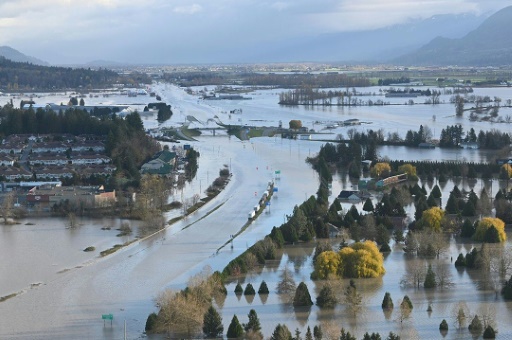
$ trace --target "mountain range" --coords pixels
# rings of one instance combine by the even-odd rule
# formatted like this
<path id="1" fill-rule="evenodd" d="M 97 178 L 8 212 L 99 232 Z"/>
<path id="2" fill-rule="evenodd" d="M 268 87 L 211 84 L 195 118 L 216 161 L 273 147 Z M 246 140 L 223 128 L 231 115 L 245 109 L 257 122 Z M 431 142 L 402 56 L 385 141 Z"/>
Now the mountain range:
<path id="1" fill-rule="evenodd" d="M 229 63 L 244 62 L 320 62 L 354 64 L 367 64 L 384 63 L 400 65 L 427 65 L 438 66 L 449 65 L 472 66 L 489 66 L 512 65 L 512 36 L 509 32 L 512 21 L 512 5 L 491 15 L 487 14 L 479 15 L 467 14 L 455 15 L 451 14 L 439 15 L 424 20 L 412 20 L 406 23 L 373 30 L 336 33 L 290 39 L 265 45 L 265 47 L 248 45 L 244 48 L 239 48 L 229 55 L 231 60 L 226 60 L 225 51 L 211 51 L 210 56 L 213 62 L 225 62 Z M 8 46 L 0 46 L 0 55 L 10 60 L 48 66 L 47 62 L 28 56 Z M 86 64 L 73 66 L 90 67 L 111 67 L 127 64 L 122 62 L 97 60 Z"/>
<path id="2" fill-rule="evenodd" d="M 445 37 L 437 37 L 417 50 L 394 59 L 392 63 L 406 65 L 449 65 L 472 66 L 491 66 L 512 65 L 512 35 L 510 32 L 512 21 L 512 5 L 497 12 L 484 21 L 479 27 L 458 39 L 452 39 Z"/>
<path id="3" fill-rule="evenodd" d="M 421 20 L 411 20 L 406 23 L 373 30 L 335 33 L 308 37 L 302 37 L 295 40 L 277 43 L 273 46 L 267 46 L 263 49 L 254 50 L 250 49 L 244 54 L 238 54 L 239 59 L 251 58 L 255 60 L 282 62 L 295 61 L 358 63 L 380 63 L 388 61 L 415 50 L 426 44 L 437 36 L 445 36 L 449 38 L 459 38 L 476 28 L 487 18 L 489 14 L 477 16 L 472 14 L 466 14 L 456 15 L 449 14 L 435 16 Z"/>

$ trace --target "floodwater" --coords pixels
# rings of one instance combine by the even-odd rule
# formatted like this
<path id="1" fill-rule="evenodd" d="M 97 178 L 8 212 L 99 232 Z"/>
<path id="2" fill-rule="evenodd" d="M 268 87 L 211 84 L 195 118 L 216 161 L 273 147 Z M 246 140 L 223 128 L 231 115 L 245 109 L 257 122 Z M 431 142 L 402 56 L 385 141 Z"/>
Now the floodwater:
<path id="1" fill-rule="evenodd" d="M 394 246 L 392 252 L 385 257 L 386 274 L 380 278 L 355 280 L 356 286 L 363 299 L 361 311 L 355 313 L 341 302 L 334 310 L 321 309 L 315 305 L 310 308 L 297 310 L 275 291 L 285 267 L 290 270 L 297 285 L 302 281 L 306 283 L 314 303 L 325 281 L 310 281 L 309 276 L 313 270 L 312 258 L 314 251 L 314 244 L 286 247 L 278 258 L 239 280 L 244 288 L 247 283 L 251 283 L 257 290 L 263 280 L 267 283 L 270 293 L 267 297 L 258 295 L 253 297 L 237 296 L 234 292 L 236 281 L 227 285 L 228 295 L 220 308 L 225 330 L 229 325 L 232 317 L 235 313 L 241 323 L 247 322 L 247 316 L 250 309 L 255 309 L 261 322 L 263 332 L 266 337 L 270 336 L 277 323 L 285 323 L 292 332 L 298 328 L 304 336 L 308 326 L 312 329 L 316 325 L 321 325 L 325 334 L 339 335 L 341 326 L 360 339 L 365 332 L 379 332 L 383 337 L 391 331 L 399 335 L 404 339 L 437 339 L 442 338 L 439 332 L 439 325 L 444 318 L 450 327 L 446 339 L 471 339 L 467 326 L 458 331 L 453 310 L 461 301 L 466 304 L 471 314 L 488 315 L 499 332 L 498 338 L 507 339 L 512 337 L 512 328 L 509 321 L 512 316 L 512 301 L 504 302 L 500 295 L 496 298 L 493 288 L 481 289 L 487 277 L 476 270 L 457 270 L 453 263 L 460 252 L 465 253 L 478 244 L 466 243 L 452 239 L 449 246 L 439 259 L 423 259 L 405 255 L 400 246 Z M 429 289 L 406 287 L 400 285 L 401 280 L 412 272 L 419 266 L 427 266 L 429 263 L 435 269 L 442 266 L 453 287 Z M 413 303 L 413 310 L 409 317 L 400 322 L 398 303 L 407 294 Z M 390 292 L 395 308 L 391 313 L 384 313 L 381 306 L 385 292 Z M 342 300 L 342 289 L 348 285 L 350 281 L 344 279 L 337 283 L 337 297 Z M 340 240 L 332 240 L 333 246 L 337 246 Z M 426 312 L 430 303 L 433 313 Z M 500 244 L 494 248 L 503 248 Z"/>
<path id="2" fill-rule="evenodd" d="M 100 230 L 106 225 L 117 225 L 120 221 L 87 220 L 76 230 L 65 229 L 66 219 L 22 220 L 20 225 L 0 226 L 0 256 L 5 259 L 0 267 L 0 297 L 19 292 L 16 297 L 0 302 L 0 338 L 59 338 L 122 339 L 123 325 L 126 319 L 128 339 L 139 338 L 143 332 L 147 315 L 156 310 L 153 299 L 165 288 L 182 289 L 190 276 L 209 266 L 214 270 L 221 270 L 228 262 L 283 222 L 294 206 L 315 193 L 318 187 L 318 176 L 303 160 L 318 151 L 323 142 L 283 140 L 279 138 L 257 138 L 244 142 L 224 136 L 213 137 L 207 134 L 191 144 L 201 153 L 197 177 L 181 190 L 173 193 L 171 200 L 186 200 L 197 194 L 204 196 L 204 191 L 225 165 L 234 173 L 231 181 L 223 192 L 199 211 L 155 236 L 139 241 L 105 258 L 98 258 L 98 252 L 120 242 L 115 230 Z M 384 128 L 385 132 L 398 130 L 403 137 L 408 129 L 418 130 L 420 124 L 429 125 L 436 136 L 444 126 L 461 122 L 465 128 L 485 129 L 498 128 L 508 132 L 510 124 L 494 124 L 455 118 L 453 105 L 431 105 L 336 108 L 279 107 L 277 90 L 255 91 L 253 100 L 205 102 L 172 85 L 160 84 L 153 86 L 163 100 L 173 105 L 174 115 L 164 126 L 178 126 L 189 114 L 204 122 L 216 115 L 224 122 L 263 126 L 277 126 L 281 120 L 285 127 L 290 119 L 302 119 L 305 126 L 321 131 L 324 125 L 313 122 L 336 121 L 355 118 L 372 123 L 355 128 Z M 421 338 L 439 338 L 437 331 L 440 320 L 449 314 L 449 304 L 460 299 L 467 301 L 473 311 L 484 302 L 494 304 L 493 294 L 474 290 L 474 275 L 452 273 L 457 285 L 445 292 L 434 292 L 434 310 L 429 319 L 426 313 L 426 295 L 423 291 L 401 290 L 398 282 L 411 263 L 398 250 L 386 258 L 387 273 L 382 279 L 357 282 L 367 297 L 364 312 L 357 320 L 345 317 L 341 306 L 332 314 L 320 312 L 314 307 L 308 312 L 296 312 L 280 303 L 272 292 L 264 304 L 257 295 L 250 305 L 243 296 L 239 301 L 232 293 L 234 285 L 228 287 L 229 294 L 223 308 L 225 328 L 235 313 L 243 323 L 251 307 L 256 309 L 264 327 L 265 335 L 269 335 L 278 320 L 289 325 L 291 329 L 304 327 L 335 318 L 333 324 L 346 326 L 361 335 L 365 325 L 376 323 L 373 331 L 386 332 L 398 329 L 393 316 L 387 321 L 379 307 L 385 291 L 390 291 L 395 302 L 408 293 L 416 306 L 410 320 L 404 323 L 403 329 L 416 330 Z M 309 278 L 313 245 L 286 251 L 279 262 L 262 269 L 261 277 L 248 278 L 256 288 L 265 279 L 272 291 L 285 264 L 293 265 L 296 282 L 307 281 L 313 297 L 319 289 Z M 428 150 L 382 147 L 378 152 L 383 156 L 405 159 L 441 159 L 485 161 L 490 154 L 476 150 Z M 221 248 L 247 221 L 247 214 L 257 202 L 271 179 L 279 189 L 270 206 L 248 229 L 234 240 L 233 245 Z M 139 109 L 153 99 L 148 97 L 111 96 L 107 98 L 85 98 L 86 104 L 130 104 Z M 507 334 L 505 318 L 510 318 L 510 304 L 498 303 L 496 307 L 500 334 Z M 504 101 L 512 97 L 510 89 L 475 89 L 475 94 L 499 95 Z M 341 189 L 352 186 L 350 181 L 339 179 L 333 183 L 333 198 Z M 69 95 L 37 97 L 37 103 L 65 101 Z M 146 128 L 159 127 L 154 116 L 142 116 Z M 114 313 L 113 325 L 104 326 L 100 315 Z M 335 138 L 338 133 L 346 134 L 346 128 L 339 128 L 320 136 Z M 456 182 L 448 182 L 442 189 L 444 199 Z M 243 114 L 229 116 L 228 111 L 242 107 Z M 450 256 L 456 257 L 459 245 L 451 245 Z M 95 245 L 96 253 L 84 253 L 83 248 Z M 175 218 L 177 211 L 166 214 L 167 219 Z M 501 183 L 492 181 L 493 193 Z M 280 179 L 275 178 L 275 170 L 281 170 Z M 509 114 L 508 109 L 502 109 L 499 114 Z M 486 183 L 477 182 L 475 190 Z M 449 258 L 447 254 L 442 258 L 446 264 Z M 450 331 L 448 337 L 454 337 L 455 332 Z"/>

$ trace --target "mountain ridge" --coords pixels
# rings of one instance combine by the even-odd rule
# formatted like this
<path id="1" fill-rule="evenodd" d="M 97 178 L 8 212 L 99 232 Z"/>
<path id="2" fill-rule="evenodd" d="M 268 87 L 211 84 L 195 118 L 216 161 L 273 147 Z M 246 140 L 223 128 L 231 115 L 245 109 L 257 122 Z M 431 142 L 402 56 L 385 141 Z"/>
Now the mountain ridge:
<path id="1" fill-rule="evenodd" d="M 392 64 L 411 65 L 419 65 L 442 66 L 450 65 L 471 66 L 495 66 L 508 65 L 512 64 L 512 35 L 509 34 L 509 28 L 512 21 L 512 6 L 508 6 L 492 15 L 474 30 L 459 39 L 452 39 L 438 36 L 415 51 L 392 60 Z"/>
<path id="2" fill-rule="evenodd" d="M 12 61 L 19 62 L 30 63 L 36 65 L 47 66 L 51 65 L 49 63 L 34 57 L 26 55 L 19 51 L 9 46 L 0 46 L 0 56 L 2 56 Z"/>

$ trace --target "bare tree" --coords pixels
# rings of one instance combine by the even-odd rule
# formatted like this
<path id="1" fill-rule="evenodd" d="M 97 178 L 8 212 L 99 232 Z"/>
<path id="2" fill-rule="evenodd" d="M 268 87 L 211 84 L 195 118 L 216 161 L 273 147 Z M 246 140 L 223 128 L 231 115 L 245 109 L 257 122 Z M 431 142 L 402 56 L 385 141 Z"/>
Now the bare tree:
<path id="1" fill-rule="evenodd" d="M 350 284 L 346 287 L 343 296 L 344 294 L 344 302 L 346 305 L 349 311 L 355 316 L 362 310 L 363 306 L 363 304 L 362 295 L 358 293 L 355 284 L 353 280 L 350 280 Z"/>
<path id="2" fill-rule="evenodd" d="M 470 317 L 470 311 L 467 305 L 464 301 L 461 301 L 455 305 L 454 306 L 452 310 L 452 314 L 455 320 L 455 324 L 459 330 L 464 329 L 467 327 L 467 323 Z"/>
<path id="3" fill-rule="evenodd" d="M 78 225 L 75 213 L 71 212 L 69 212 L 67 218 L 68 216 L 68 224 L 71 229 L 76 228 Z"/>
<path id="4" fill-rule="evenodd" d="M 408 320 L 412 311 L 412 310 L 407 303 L 403 303 L 403 300 L 399 300 L 398 303 L 399 308 L 395 321 L 400 323 L 400 327 L 403 328 L 404 322 Z"/>
<path id="5" fill-rule="evenodd" d="M 426 271 L 427 271 L 424 261 L 416 259 L 417 260 L 406 261 L 406 273 L 400 282 L 401 286 L 406 287 L 412 286 L 418 289 L 422 286 L 425 280 Z"/>
<path id="6" fill-rule="evenodd" d="M 437 287 L 442 288 L 440 289 L 449 288 L 455 285 L 454 284 L 449 266 L 451 266 L 450 264 L 438 263 L 436 266 L 434 271 L 436 275 L 436 279 Z"/>
<path id="7" fill-rule="evenodd" d="M 493 327 L 495 329 L 497 328 L 495 320 L 496 320 L 496 309 L 494 303 L 483 303 L 479 306 L 478 310 L 478 314 L 481 318 L 481 320 L 483 324 L 483 329 L 487 328 L 489 326 Z"/>
<path id="8" fill-rule="evenodd" d="M 2 215 L 5 225 L 8 221 L 8 219 L 13 217 L 14 203 L 14 199 L 15 193 L 11 191 L 6 196 L 5 194 L 1 207 L 2 211 Z"/>
<path id="9" fill-rule="evenodd" d="M 289 302 L 293 301 L 296 289 L 296 284 L 293 278 L 291 271 L 286 267 L 283 272 L 281 276 L 281 280 L 277 285 L 277 291 L 280 295 L 281 293 L 285 300 L 285 301 Z"/>

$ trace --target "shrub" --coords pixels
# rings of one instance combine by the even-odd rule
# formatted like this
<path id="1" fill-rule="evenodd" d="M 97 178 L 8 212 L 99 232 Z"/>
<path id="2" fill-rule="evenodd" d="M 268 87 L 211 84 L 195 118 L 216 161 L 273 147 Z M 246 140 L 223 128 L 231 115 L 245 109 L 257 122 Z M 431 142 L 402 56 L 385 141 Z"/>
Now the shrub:
<path id="1" fill-rule="evenodd" d="M 512 300 L 512 275 L 511 275 L 510 279 L 504 283 L 502 290 L 502 294 L 505 300 Z"/>
<path id="2" fill-rule="evenodd" d="M 86 248 L 85 247 L 84 252 L 90 252 L 95 251 L 95 247 L 94 246 L 90 246 Z"/>
<path id="3" fill-rule="evenodd" d="M 439 330 L 444 331 L 448 331 L 448 325 L 445 319 L 443 319 L 441 323 L 440 322 Z"/>
<path id="4" fill-rule="evenodd" d="M 388 243 L 385 243 L 381 246 L 380 251 L 382 253 L 386 253 L 391 252 L 391 249 Z"/>
<path id="5" fill-rule="evenodd" d="M 251 283 L 248 283 L 246 286 L 246 287 L 244 291 L 244 295 L 255 295 L 255 291 Z"/>
<path id="6" fill-rule="evenodd" d="M 258 290 L 258 294 L 269 294 L 268 286 L 267 285 L 265 281 L 262 281 L 262 282 Z"/>
<path id="7" fill-rule="evenodd" d="M 489 325 L 488 325 L 483 334 L 483 339 L 495 339 L 496 337 L 495 330 Z"/>
<path id="8" fill-rule="evenodd" d="M 482 324 L 477 315 L 475 315 L 475 316 L 468 327 L 468 330 L 473 334 L 479 334 L 481 333 L 483 328 Z"/>

